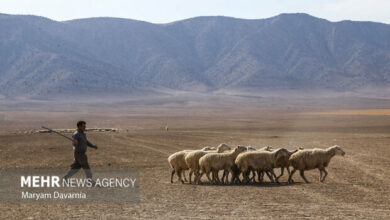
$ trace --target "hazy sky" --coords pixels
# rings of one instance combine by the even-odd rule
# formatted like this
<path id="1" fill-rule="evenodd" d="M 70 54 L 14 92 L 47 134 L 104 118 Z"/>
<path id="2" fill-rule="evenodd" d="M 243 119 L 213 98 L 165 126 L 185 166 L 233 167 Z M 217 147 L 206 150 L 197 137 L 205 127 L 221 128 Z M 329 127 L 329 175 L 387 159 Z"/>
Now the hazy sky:
<path id="1" fill-rule="evenodd" d="M 46 17 L 60 21 L 78 18 L 95 17 L 101 17 L 103 16 L 129 18 L 157 23 L 166 23 L 187 18 L 199 16 L 209 16 L 220 15 L 251 19 L 271 17 L 283 13 L 291 13 L 302 12 L 333 21 L 347 20 L 372 21 L 381 22 L 390 24 L 390 0 L 271 0 L 267 1 L 259 0 L 0 0 L 0 13 L 15 14 L 32 14 Z"/>

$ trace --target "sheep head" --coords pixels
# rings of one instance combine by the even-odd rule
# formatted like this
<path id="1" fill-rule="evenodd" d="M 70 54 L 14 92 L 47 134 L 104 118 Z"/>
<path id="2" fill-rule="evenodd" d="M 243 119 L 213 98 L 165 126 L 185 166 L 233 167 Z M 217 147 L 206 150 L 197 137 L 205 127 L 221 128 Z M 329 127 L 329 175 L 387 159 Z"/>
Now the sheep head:
<path id="1" fill-rule="evenodd" d="M 298 151 L 305 149 L 302 147 L 297 147 L 295 150 L 291 151 L 289 151 L 289 154 L 290 156 Z"/>
<path id="2" fill-rule="evenodd" d="M 268 146 L 264 147 L 258 150 L 263 151 L 267 151 L 272 152 L 273 148 L 271 146 Z"/>
<path id="3" fill-rule="evenodd" d="M 232 149 L 226 144 L 223 143 L 221 144 L 217 147 L 217 150 L 219 153 L 230 150 Z"/>
<path id="4" fill-rule="evenodd" d="M 247 146 L 247 151 L 256 151 L 257 149 L 253 147 L 249 146 Z"/>
<path id="5" fill-rule="evenodd" d="M 247 147 L 243 146 L 237 146 L 234 151 L 234 152 L 239 153 L 246 151 L 247 151 Z"/>
<path id="6" fill-rule="evenodd" d="M 345 152 L 341 149 L 342 148 L 337 145 L 335 145 L 330 148 L 333 150 L 334 150 L 336 156 L 337 155 L 344 156 L 345 154 Z"/>
<path id="7" fill-rule="evenodd" d="M 215 150 L 215 148 L 213 147 L 207 146 L 201 149 L 203 151 L 208 151 Z"/>

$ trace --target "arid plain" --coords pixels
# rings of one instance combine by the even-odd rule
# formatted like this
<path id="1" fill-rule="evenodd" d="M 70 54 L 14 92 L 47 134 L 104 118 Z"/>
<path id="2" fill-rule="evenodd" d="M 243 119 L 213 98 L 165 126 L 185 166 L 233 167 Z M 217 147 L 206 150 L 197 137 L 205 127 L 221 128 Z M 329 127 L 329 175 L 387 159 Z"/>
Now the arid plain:
<path id="1" fill-rule="evenodd" d="M 119 128 L 120 132 L 88 132 L 88 139 L 99 146 L 98 150 L 89 149 L 88 153 L 91 169 L 135 169 L 140 171 L 140 202 L 124 204 L 0 204 L 0 218 L 53 219 L 82 218 L 120 219 L 137 218 L 157 219 L 200 218 L 249 219 L 290 218 L 387 219 L 390 214 L 390 99 L 334 99 L 290 100 L 264 99 L 253 97 L 238 97 L 225 100 L 221 99 L 211 100 L 196 99 L 192 101 L 175 100 L 151 101 L 145 104 L 138 100 L 97 105 L 92 102 L 81 105 L 65 102 L 54 105 L 50 102 L 38 101 L 29 103 L 3 102 L 0 114 L 0 169 L 67 169 L 73 160 L 72 149 L 69 141 L 55 134 L 41 133 L 31 133 L 43 125 L 54 128 L 74 128 L 76 120 L 85 119 L 89 128 Z M 336 144 L 342 147 L 346 153 L 345 157 L 334 157 L 328 168 L 329 175 L 324 183 L 318 182 L 319 172 L 315 170 L 306 172 L 306 176 L 312 183 L 306 185 L 297 173 L 294 177 L 296 184 L 286 184 L 287 174 L 282 177 L 281 184 L 231 185 L 198 185 L 182 184 L 177 181 L 170 183 L 170 169 L 166 158 L 171 154 L 182 149 L 198 149 L 204 146 L 216 146 L 222 142 L 231 146 L 248 145 L 259 148 L 265 146 L 282 147 L 293 149 L 299 146 L 306 148 L 325 148 Z"/>

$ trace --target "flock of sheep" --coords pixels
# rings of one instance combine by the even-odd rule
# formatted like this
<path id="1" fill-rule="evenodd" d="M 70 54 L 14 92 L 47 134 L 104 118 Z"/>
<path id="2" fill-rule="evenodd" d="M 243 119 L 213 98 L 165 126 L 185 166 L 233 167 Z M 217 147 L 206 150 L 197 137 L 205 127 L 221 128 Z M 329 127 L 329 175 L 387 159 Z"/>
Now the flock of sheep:
<path id="1" fill-rule="evenodd" d="M 294 183 L 292 178 L 295 172 L 299 170 L 301 176 L 307 184 L 309 182 L 304 175 L 304 171 L 317 168 L 320 172 L 320 176 L 319 180 L 323 182 L 328 174 L 326 170 L 331 158 L 336 155 L 344 156 L 345 152 L 337 145 L 324 149 L 309 149 L 297 148 L 296 150 L 290 151 L 284 148 L 274 149 L 270 147 L 265 147 L 261 149 L 256 149 L 252 147 L 237 146 L 235 149 L 231 149 L 227 144 L 220 144 L 216 149 L 213 147 L 205 147 L 199 150 L 185 150 L 174 153 L 168 157 L 168 161 L 172 169 L 171 176 L 171 183 L 173 183 L 173 177 L 176 172 L 178 178 L 182 183 L 187 182 L 184 171 L 189 170 L 189 183 L 201 184 L 201 178 L 205 173 L 209 183 L 215 184 L 224 183 L 229 184 L 229 174 L 231 175 L 230 184 L 237 183 L 249 183 L 256 182 L 256 175 L 258 182 L 264 182 L 264 175 L 266 174 L 271 182 L 279 183 L 279 178 L 283 175 L 285 167 L 289 174 L 288 183 Z M 281 172 L 279 176 L 275 175 L 274 168 L 281 168 Z M 222 170 L 225 172 L 220 180 L 218 173 Z M 289 167 L 292 165 L 293 169 L 290 173 Z M 194 181 L 191 180 L 194 173 Z M 239 178 L 242 173 L 242 180 Z"/>

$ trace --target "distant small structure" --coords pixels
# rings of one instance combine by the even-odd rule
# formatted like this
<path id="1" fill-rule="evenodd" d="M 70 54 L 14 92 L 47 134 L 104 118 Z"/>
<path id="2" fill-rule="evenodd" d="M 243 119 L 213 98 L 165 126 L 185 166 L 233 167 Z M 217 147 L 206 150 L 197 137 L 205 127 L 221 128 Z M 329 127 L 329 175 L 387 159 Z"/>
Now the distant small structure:
<path id="1" fill-rule="evenodd" d="M 104 132 L 118 132 L 121 131 L 117 128 L 87 128 L 86 131 Z M 54 129 L 52 130 L 61 133 L 72 133 L 76 130 L 74 129 Z M 35 133 L 49 133 L 52 131 L 46 130 L 35 130 Z"/>

